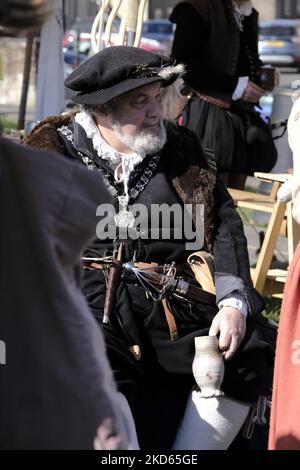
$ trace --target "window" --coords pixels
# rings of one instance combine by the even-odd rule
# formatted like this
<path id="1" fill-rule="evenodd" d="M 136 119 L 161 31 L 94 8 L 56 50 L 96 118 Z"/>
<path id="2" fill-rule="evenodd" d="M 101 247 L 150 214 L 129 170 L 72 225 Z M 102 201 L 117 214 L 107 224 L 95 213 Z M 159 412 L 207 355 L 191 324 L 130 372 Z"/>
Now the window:
<path id="1" fill-rule="evenodd" d="M 260 36 L 277 37 L 289 37 L 294 36 L 295 32 L 295 28 L 291 26 L 271 26 L 267 27 L 264 27 L 260 28 Z"/>
<path id="2" fill-rule="evenodd" d="M 290 18 L 291 16 L 292 18 L 292 1 L 290 0 L 284 0 L 283 5 L 283 11 L 284 17 Z"/>
<path id="3" fill-rule="evenodd" d="M 285 18 L 292 19 L 299 18 L 300 16 L 300 0 L 277 0 L 277 17 L 280 18 Z"/>

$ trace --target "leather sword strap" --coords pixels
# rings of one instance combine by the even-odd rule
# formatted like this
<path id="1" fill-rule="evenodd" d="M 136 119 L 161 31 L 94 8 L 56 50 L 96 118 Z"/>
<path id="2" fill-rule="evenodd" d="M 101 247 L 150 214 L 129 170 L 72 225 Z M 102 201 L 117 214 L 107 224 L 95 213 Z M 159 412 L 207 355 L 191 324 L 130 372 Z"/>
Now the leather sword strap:
<path id="1" fill-rule="evenodd" d="M 193 93 L 199 98 L 209 103 L 227 110 L 231 109 L 230 108 L 230 103 L 226 101 L 222 100 L 218 98 L 212 97 L 208 95 L 202 93 L 196 92 Z"/>

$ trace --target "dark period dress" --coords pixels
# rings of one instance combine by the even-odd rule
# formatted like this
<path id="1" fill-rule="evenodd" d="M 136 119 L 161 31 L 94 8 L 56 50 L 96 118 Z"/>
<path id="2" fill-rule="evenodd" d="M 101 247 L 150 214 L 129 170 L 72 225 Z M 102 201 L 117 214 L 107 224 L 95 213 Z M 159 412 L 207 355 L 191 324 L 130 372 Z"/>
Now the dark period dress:
<path id="1" fill-rule="evenodd" d="M 186 65 L 185 83 L 187 90 L 193 90 L 183 115 L 183 124 L 196 133 L 200 139 L 203 147 L 213 150 L 219 172 L 241 173 L 251 175 L 255 171 L 270 171 L 276 163 L 277 155 L 269 127 L 261 118 L 254 106 L 239 100 L 233 101 L 232 96 L 237 86 L 239 77 L 247 77 L 259 86 L 259 68 L 261 64 L 258 53 L 258 12 L 253 8 L 251 16 L 245 16 L 243 20 L 243 31 L 239 29 L 235 19 L 231 0 L 188 0 L 177 3 L 169 19 L 176 24 L 176 28 L 172 50 L 172 57 L 177 61 Z M 220 100 L 219 106 L 197 96 L 196 93 Z M 257 130 L 247 131 L 253 125 Z M 228 104 L 227 109 L 222 105 L 222 103 Z"/>

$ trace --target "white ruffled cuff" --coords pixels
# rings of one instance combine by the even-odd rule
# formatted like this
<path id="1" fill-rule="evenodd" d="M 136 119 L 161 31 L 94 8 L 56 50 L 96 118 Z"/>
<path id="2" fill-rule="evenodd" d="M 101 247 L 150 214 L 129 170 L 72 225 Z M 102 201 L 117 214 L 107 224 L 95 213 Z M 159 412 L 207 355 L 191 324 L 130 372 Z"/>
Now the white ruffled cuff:
<path id="1" fill-rule="evenodd" d="M 231 307 L 235 308 L 239 310 L 241 314 L 247 317 L 248 313 L 248 310 L 246 302 L 241 294 L 233 292 L 227 298 L 225 297 L 220 303 L 219 301 L 218 308 L 220 309 L 223 307 Z"/>
<path id="2" fill-rule="evenodd" d="M 243 98 L 242 97 L 247 86 L 249 81 L 249 77 L 247 76 L 243 76 L 245 77 L 239 77 L 238 82 L 238 83 L 232 96 L 232 99 L 235 101 L 241 98 Z"/>

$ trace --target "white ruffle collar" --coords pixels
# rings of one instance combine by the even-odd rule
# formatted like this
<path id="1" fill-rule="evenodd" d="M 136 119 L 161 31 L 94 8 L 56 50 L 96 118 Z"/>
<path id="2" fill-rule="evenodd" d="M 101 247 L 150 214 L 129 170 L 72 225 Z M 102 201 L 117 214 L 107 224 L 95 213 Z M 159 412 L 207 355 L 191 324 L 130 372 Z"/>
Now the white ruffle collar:
<path id="1" fill-rule="evenodd" d="M 117 165 L 114 172 L 115 181 L 119 182 L 123 182 L 125 195 L 129 200 L 128 191 L 128 184 L 130 175 L 134 168 L 145 158 L 146 154 L 139 154 L 135 153 L 129 154 L 120 153 L 108 144 L 102 136 L 92 116 L 88 111 L 83 110 L 75 115 L 75 120 L 85 131 L 88 138 L 92 140 L 93 146 L 99 157 L 107 161 L 112 166 Z"/>
<path id="2" fill-rule="evenodd" d="M 233 0 L 232 1 L 234 9 L 234 16 L 238 26 L 241 31 L 243 31 L 243 20 L 245 16 L 250 16 L 252 12 L 253 8 L 253 2 L 252 0 L 248 0 L 239 5 Z"/>
<path id="3" fill-rule="evenodd" d="M 141 155 L 136 153 L 128 154 L 124 154 L 119 152 L 108 144 L 102 136 L 92 116 L 88 111 L 82 110 L 81 112 L 77 113 L 75 117 L 75 121 L 85 130 L 87 137 L 91 139 L 93 144 L 94 149 L 101 158 L 108 161 L 111 165 L 115 165 L 120 163 L 122 159 L 131 160 L 134 167 L 144 159 L 145 155 Z"/>

